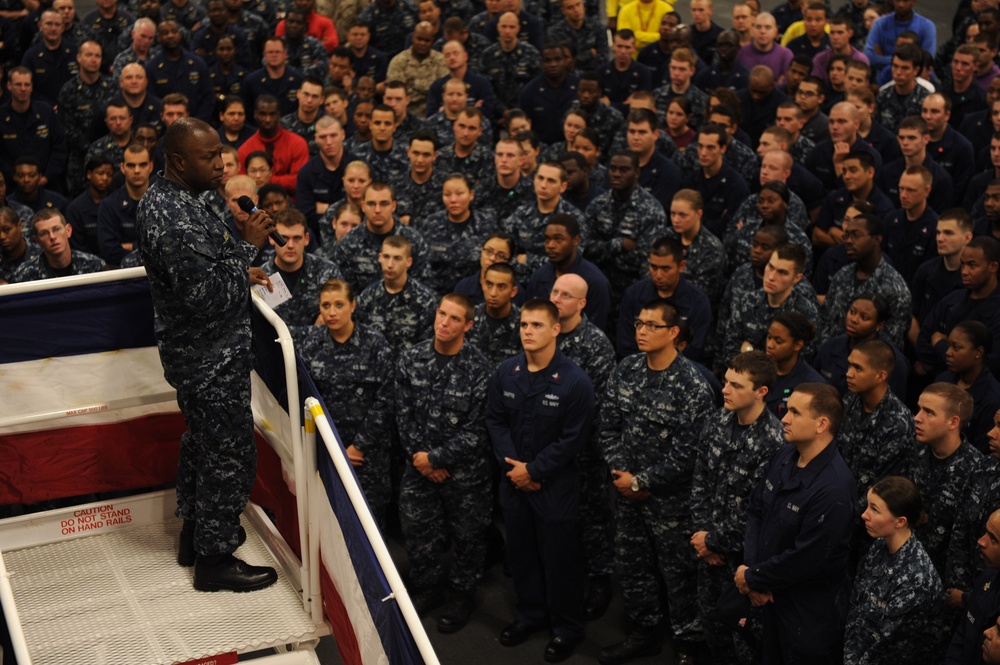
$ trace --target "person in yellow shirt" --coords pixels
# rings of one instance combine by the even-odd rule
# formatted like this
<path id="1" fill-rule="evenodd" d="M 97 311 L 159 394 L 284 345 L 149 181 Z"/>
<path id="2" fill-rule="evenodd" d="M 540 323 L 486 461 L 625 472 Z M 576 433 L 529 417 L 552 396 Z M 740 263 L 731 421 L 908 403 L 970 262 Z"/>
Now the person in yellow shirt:
<path id="1" fill-rule="evenodd" d="M 664 14 L 673 11 L 672 5 L 664 0 L 635 0 L 620 7 L 617 19 L 617 30 L 628 29 L 632 30 L 636 38 L 636 48 L 632 56 L 637 57 L 639 49 L 659 40 L 659 26 Z"/>

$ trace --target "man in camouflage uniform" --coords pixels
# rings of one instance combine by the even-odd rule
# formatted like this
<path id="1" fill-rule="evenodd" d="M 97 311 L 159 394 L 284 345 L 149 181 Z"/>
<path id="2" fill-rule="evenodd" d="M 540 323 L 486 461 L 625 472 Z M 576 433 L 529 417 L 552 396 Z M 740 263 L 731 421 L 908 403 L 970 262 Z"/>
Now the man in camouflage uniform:
<path id="1" fill-rule="evenodd" d="M 442 298 L 435 315 L 434 337 L 415 346 L 400 357 L 396 366 L 396 402 L 398 431 L 408 462 L 400 486 L 400 518 L 411 568 L 410 580 L 414 605 L 420 614 L 445 603 L 443 587 L 446 580 L 454 596 L 438 621 L 439 632 L 449 633 L 462 629 L 472 612 L 475 591 L 484 572 L 486 557 L 486 528 L 491 515 L 489 450 L 483 420 L 487 382 L 492 369 L 484 357 L 463 339 L 473 325 L 471 303 L 464 295 L 450 294 Z M 441 559 L 447 549 L 449 537 L 454 541 L 455 557 L 447 574 Z"/>
<path id="2" fill-rule="evenodd" d="M 885 332 L 898 348 L 902 347 L 910 324 L 912 296 L 906 283 L 896 270 L 883 258 L 880 245 L 884 234 L 882 220 L 872 215 L 860 215 L 843 222 L 844 243 L 850 263 L 843 267 L 832 276 L 821 311 L 823 319 L 820 337 L 826 339 L 844 332 L 846 314 L 851 302 L 859 295 L 868 292 L 880 294 L 890 302 L 891 316 L 885 326 Z"/>
<path id="3" fill-rule="evenodd" d="M 474 185 L 482 180 L 493 180 L 493 157 L 488 148 L 480 143 L 480 138 L 487 120 L 479 109 L 474 107 L 466 107 L 460 111 L 453 125 L 453 143 L 442 148 L 439 158 L 441 170 L 446 173 L 464 173 Z"/>
<path id="4" fill-rule="evenodd" d="M 33 238 L 41 249 L 41 252 L 32 252 L 30 261 L 27 254 L 9 278 L 10 283 L 16 283 L 97 272 L 106 269 L 104 261 L 97 256 L 71 248 L 69 240 L 73 229 L 57 209 L 43 209 L 32 218 L 32 228 Z"/>
<path id="5" fill-rule="evenodd" d="M 593 428 L 579 457 L 581 472 L 580 505 L 584 567 L 588 580 L 584 609 L 587 621 L 596 620 L 604 614 L 612 598 L 611 575 L 614 571 L 612 512 L 608 467 L 600 453 L 597 428 Z M 604 332 L 592 323 L 584 312 L 587 304 L 588 284 L 579 274 L 564 274 L 554 281 L 549 298 L 559 311 L 561 330 L 557 340 L 560 351 L 581 368 L 591 380 L 595 393 L 595 411 L 600 412 L 608 382 L 615 366 L 615 355 L 613 346 Z"/>
<path id="6" fill-rule="evenodd" d="M 395 115 L 392 109 L 386 105 L 382 104 L 373 107 L 370 124 L 372 135 L 371 141 L 357 145 L 352 148 L 353 153 L 370 166 L 373 180 L 378 181 L 391 182 L 400 179 L 401 175 L 408 172 L 410 167 L 407 155 L 407 145 L 394 137 L 393 133 L 396 126 Z"/>
<path id="7" fill-rule="evenodd" d="M 326 49 L 320 40 L 306 33 L 308 20 L 307 13 L 300 9 L 295 8 L 288 11 L 284 19 L 285 27 L 285 37 L 288 53 L 288 61 L 290 66 L 302 71 L 304 75 L 317 77 L 321 82 L 328 69 L 328 57 Z"/>
<path id="8" fill-rule="evenodd" d="M 177 515 L 185 520 L 178 562 L 195 565 L 194 584 L 198 590 L 212 591 L 222 589 L 249 591 L 268 587 L 278 579 L 274 568 L 250 566 L 232 555 L 240 543 L 240 515 L 246 505 L 256 472 L 256 449 L 250 405 L 251 335 L 249 283 L 268 283 L 262 273 L 250 274 L 249 265 L 275 226 L 267 214 L 258 210 L 242 226 L 242 240 L 236 240 L 224 223 L 203 206 L 199 194 L 218 188 L 222 176 L 221 143 L 215 130 L 202 121 L 183 117 L 170 127 L 164 138 L 165 175 L 151 184 L 138 209 L 139 250 L 147 270 L 154 303 L 157 342 L 167 381 L 177 389 L 178 402 L 189 430 L 182 436 L 177 478 Z"/>
<path id="9" fill-rule="evenodd" d="M 417 22 L 415 14 L 408 3 L 403 0 L 376 0 L 363 9 L 357 16 L 358 20 L 369 26 L 371 33 L 371 46 L 384 53 L 390 58 L 403 50 L 406 38 L 413 30 Z"/>
<path id="10" fill-rule="evenodd" d="M 508 263 L 495 263 L 486 269 L 482 282 L 484 302 L 476 306 L 474 312 L 474 325 L 468 336 L 468 342 L 480 350 L 490 363 L 496 368 L 506 359 L 518 353 L 521 347 L 519 334 L 520 308 L 512 302 L 517 293 L 518 289 L 514 271 Z"/>
<path id="11" fill-rule="evenodd" d="M 611 190 L 602 194 L 589 205 L 582 225 L 586 234 L 583 244 L 586 256 L 598 265 L 611 282 L 612 302 L 616 304 L 630 285 L 644 276 L 651 243 L 665 234 L 667 220 L 663 207 L 655 197 L 639 185 L 639 160 L 635 153 L 623 151 L 612 156 L 608 170 Z M 609 320 L 616 320 L 616 306 Z"/>
<path id="12" fill-rule="evenodd" d="M 416 280 L 407 275 L 412 262 L 412 245 L 406 238 L 399 236 L 389 236 L 383 242 L 378 258 L 382 272 L 382 279 L 374 282 L 364 289 L 357 300 L 356 320 L 370 326 L 385 335 L 395 356 L 431 337 L 436 298 L 432 291 Z"/>
<path id="13" fill-rule="evenodd" d="M 399 219 L 406 224 L 418 225 L 441 207 L 441 193 L 445 174 L 435 166 L 438 155 L 437 143 L 433 134 L 426 131 L 418 131 L 410 138 L 407 152 L 410 168 L 405 172 L 396 174 L 391 183 L 395 192 Z"/>
<path id="14" fill-rule="evenodd" d="M 982 569 L 982 564 L 975 546 L 976 533 L 981 531 L 990 512 L 1000 506 L 1000 462 L 992 455 L 988 457 L 979 457 L 960 501 L 949 544 L 944 580 L 950 600 L 970 589 L 973 581 Z M 991 441 L 1000 451 L 1000 427 L 995 426 L 991 433 Z M 957 601 L 948 603 L 957 607 Z"/>
<path id="15" fill-rule="evenodd" d="M 717 359 L 720 364 L 744 350 L 764 349 L 770 324 L 776 316 L 786 311 L 795 311 L 803 314 L 811 320 L 818 320 L 818 310 L 811 292 L 794 289 L 802 281 L 805 254 L 798 245 L 786 244 L 774 251 L 764 270 L 764 277 L 762 287 L 741 300 L 733 302 L 722 341 L 722 356 Z"/>
<path id="16" fill-rule="evenodd" d="M 596 70 L 605 64 L 610 58 L 606 27 L 602 23 L 598 16 L 587 16 L 583 0 L 561 0 L 560 7 L 562 15 L 559 19 L 552 22 L 547 32 L 547 41 L 553 43 L 568 43 L 574 46 L 576 55 L 575 62 L 578 72 Z"/>
<path id="17" fill-rule="evenodd" d="M 520 170 L 521 149 L 519 143 L 512 138 L 502 138 L 495 144 L 493 161 L 495 177 L 480 179 L 475 188 L 475 200 L 476 208 L 498 220 L 509 218 L 520 205 L 529 202 L 534 193 L 532 179 L 523 175 Z"/>
<path id="18" fill-rule="evenodd" d="M 736 663 L 737 654 L 731 629 L 712 618 L 721 594 L 730 586 L 737 567 L 743 563 L 743 543 L 746 507 L 752 490 L 763 474 L 764 467 L 783 442 L 783 430 L 780 422 L 766 407 L 765 396 L 777 377 L 773 363 L 761 349 L 737 355 L 729 360 L 723 388 L 723 407 L 705 420 L 693 478 L 691 506 L 694 532 L 690 542 L 698 557 L 698 605 L 709 648 L 715 663 Z"/>
<path id="19" fill-rule="evenodd" d="M 516 238 L 518 256 L 515 267 L 521 279 L 525 279 L 546 260 L 544 245 L 544 232 L 549 218 L 555 213 L 568 214 L 578 218 L 581 212 L 564 200 L 562 194 L 567 186 L 566 171 L 559 162 L 542 162 L 535 173 L 534 180 L 535 199 L 523 204 L 510 216 L 500 221 L 501 230 Z"/>
<path id="20" fill-rule="evenodd" d="M 325 115 L 323 104 L 323 87 L 321 79 L 313 76 L 307 76 L 303 81 L 296 94 L 298 105 L 296 110 L 281 117 L 280 122 L 285 129 L 299 136 L 305 140 L 311 157 L 318 153 L 318 148 L 315 137 L 317 120 Z"/>
<path id="21" fill-rule="evenodd" d="M 86 148 L 85 162 L 99 155 L 104 155 L 112 160 L 115 170 L 119 170 L 123 161 L 125 148 L 131 143 L 132 137 L 133 116 L 130 109 L 125 101 L 120 99 L 114 99 L 106 105 L 104 113 L 104 123 L 109 133 L 95 140 Z"/>
<path id="22" fill-rule="evenodd" d="M 616 558 L 630 631 L 625 640 L 601 650 L 600 661 L 619 664 L 640 656 L 660 653 L 660 639 L 655 630 L 668 611 L 675 653 L 692 655 L 704 638 L 696 601 L 696 557 L 688 542 L 692 528 L 690 510 L 691 482 L 704 423 L 713 406 L 711 390 L 694 364 L 676 350 L 679 316 L 676 307 L 662 300 L 645 305 L 636 319 L 635 334 L 640 353 L 622 360 L 610 380 L 600 425 L 600 442 L 618 494 L 615 542 Z M 667 607 L 662 607 L 659 589 L 661 582 L 666 585 Z"/>
<path id="23" fill-rule="evenodd" d="M 380 277 L 381 269 L 378 259 L 384 239 L 391 235 L 400 235 L 411 242 L 413 262 L 408 274 L 419 279 L 424 275 L 427 252 L 426 245 L 419 233 L 411 227 L 398 223 L 394 218 L 396 203 L 392 188 L 384 183 L 376 182 L 369 185 L 364 192 L 362 206 L 365 217 L 364 223 L 347 234 L 333 247 L 332 257 L 351 286 L 360 291 Z"/>
<path id="24" fill-rule="evenodd" d="M 319 313 L 317 307 L 320 289 L 327 280 L 344 278 L 339 269 L 333 262 L 305 250 L 312 240 L 304 215 L 297 209 L 288 209 L 275 214 L 274 219 L 278 233 L 287 241 L 281 248 L 269 239 L 275 254 L 261 267 L 270 276 L 280 274 L 293 298 L 275 307 L 275 312 L 290 326 L 310 326 L 315 324 Z"/>
<path id="25" fill-rule="evenodd" d="M 917 445 L 912 471 L 912 478 L 920 491 L 928 518 L 927 524 L 915 531 L 942 577 L 946 587 L 967 590 L 980 568 L 977 562 L 974 571 L 966 567 L 975 557 L 975 542 L 992 507 L 986 506 L 981 514 L 982 523 L 965 521 L 976 501 L 969 501 L 969 493 L 975 489 L 979 469 L 988 467 L 993 474 L 992 458 L 984 458 L 965 438 L 961 431 L 972 415 L 973 400 L 967 392 L 951 384 L 936 382 L 927 387 L 918 398 L 918 411 L 913 418 Z M 963 551 L 964 557 L 955 557 L 955 563 L 963 572 L 951 577 L 952 552 Z"/>
<path id="26" fill-rule="evenodd" d="M 848 357 L 847 384 L 849 394 L 843 396 L 845 420 L 838 437 L 841 454 L 855 478 L 859 493 L 859 514 L 867 507 L 867 493 L 872 484 L 888 475 L 911 476 L 915 456 L 913 449 L 914 428 L 912 415 L 907 407 L 889 388 L 888 379 L 895 367 L 895 353 L 885 341 L 874 339 L 856 345 Z M 925 507 L 932 503 L 931 495 L 925 495 Z"/>
<path id="27" fill-rule="evenodd" d="M 42 252 L 41 248 L 29 238 L 25 237 L 24 223 L 20 219 L 16 212 L 11 209 L 0 208 L 0 284 L 10 282 L 15 271 L 23 264 L 37 261 Z"/>
<path id="28" fill-rule="evenodd" d="M 503 12 L 497 22 L 498 38 L 496 43 L 484 50 L 479 59 L 478 71 L 492 83 L 496 99 L 495 110 L 498 116 L 508 109 L 520 107 L 520 90 L 541 72 L 541 56 L 537 48 L 526 42 L 519 40 L 518 35 L 521 25 L 517 15 L 512 12 Z"/>
<path id="29" fill-rule="evenodd" d="M 68 192 L 74 193 L 81 190 L 84 185 L 84 175 L 85 156 L 92 137 L 94 119 L 114 93 L 114 86 L 111 80 L 101 74 L 101 45 L 96 41 L 87 40 L 79 46 L 77 54 L 79 73 L 64 84 L 59 93 L 58 100 L 59 115 L 62 120 L 69 156 L 67 167 Z"/>

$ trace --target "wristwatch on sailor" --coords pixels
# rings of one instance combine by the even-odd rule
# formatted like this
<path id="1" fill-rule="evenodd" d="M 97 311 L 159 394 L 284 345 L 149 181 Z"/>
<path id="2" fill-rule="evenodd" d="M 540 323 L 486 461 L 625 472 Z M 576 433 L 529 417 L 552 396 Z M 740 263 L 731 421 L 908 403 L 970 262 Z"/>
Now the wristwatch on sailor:
<path id="1" fill-rule="evenodd" d="M 637 493 L 640 491 L 640 488 L 637 475 L 633 475 L 631 481 L 630 487 L 632 492 Z"/>

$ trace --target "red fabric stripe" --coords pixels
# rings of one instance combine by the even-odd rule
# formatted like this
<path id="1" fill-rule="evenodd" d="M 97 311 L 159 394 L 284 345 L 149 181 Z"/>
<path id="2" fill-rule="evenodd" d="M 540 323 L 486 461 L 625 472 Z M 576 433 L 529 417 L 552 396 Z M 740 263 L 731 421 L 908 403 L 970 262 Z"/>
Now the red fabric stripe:
<path id="1" fill-rule="evenodd" d="M 178 413 L 145 416 L 122 422 L 71 427 L 60 429 L 0 435 L 0 458 L 4 461 L 0 468 L 0 504 L 20 503 L 31 504 L 43 501 L 92 493 L 137 489 L 173 483 L 175 479 L 180 436 L 186 429 L 183 417 Z"/>
<path id="2" fill-rule="evenodd" d="M 323 597 L 324 612 L 331 624 L 336 643 L 343 665 L 363 665 L 361 654 L 355 631 L 343 602 L 325 566 L 321 570 L 321 585 Z"/>

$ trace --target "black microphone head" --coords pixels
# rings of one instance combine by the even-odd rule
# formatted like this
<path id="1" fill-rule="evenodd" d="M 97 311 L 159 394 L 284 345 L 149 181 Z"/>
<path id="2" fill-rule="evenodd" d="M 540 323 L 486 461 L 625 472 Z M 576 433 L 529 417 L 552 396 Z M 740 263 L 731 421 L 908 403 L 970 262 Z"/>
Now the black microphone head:
<path id="1" fill-rule="evenodd" d="M 248 214 L 252 214 L 256 207 L 252 199 L 248 196 L 244 195 L 237 199 L 237 203 L 240 209 Z"/>

